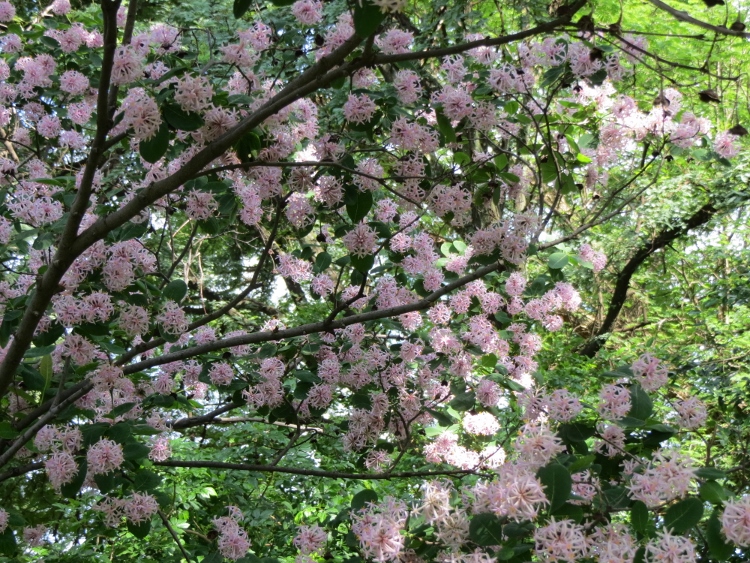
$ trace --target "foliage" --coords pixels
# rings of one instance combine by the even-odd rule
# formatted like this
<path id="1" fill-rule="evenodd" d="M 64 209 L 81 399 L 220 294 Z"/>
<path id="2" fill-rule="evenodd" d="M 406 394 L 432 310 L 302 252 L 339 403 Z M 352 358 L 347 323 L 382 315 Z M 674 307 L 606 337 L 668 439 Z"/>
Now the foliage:
<path id="1" fill-rule="evenodd" d="M 0 559 L 11 561 L 239 561 L 254 563 L 334 561 L 743 561 L 750 543 L 747 449 L 748 323 L 748 161 L 742 150 L 747 105 L 741 84 L 748 47 L 736 6 L 675 8 L 662 2 L 562 2 L 286 1 L 79 3 L 57 0 L 50 7 L 0 1 L 0 244 L 2 321 L 0 325 Z"/>

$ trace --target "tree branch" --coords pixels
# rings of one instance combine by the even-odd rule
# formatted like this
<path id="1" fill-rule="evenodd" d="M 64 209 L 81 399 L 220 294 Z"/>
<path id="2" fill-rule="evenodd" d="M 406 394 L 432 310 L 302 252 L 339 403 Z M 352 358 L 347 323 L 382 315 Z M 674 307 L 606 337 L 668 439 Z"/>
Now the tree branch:
<path id="1" fill-rule="evenodd" d="M 216 461 L 190 461 L 168 460 L 160 462 L 154 462 L 155 466 L 170 467 L 195 468 L 207 468 L 246 471 L 273 473 L 280 473 L 338 479 L 367 480 L 385 480 L 403 478 L 458 475 L 473 475 L 482 474 L 474 470 L 419 471 L 412 471 L 387 473 L 353 473 L 312 469 L 307 469 L 267 465 L 220 462 Z"/>
<path id="2" fill-rule="evenodd" d="M 629 260 L 618 275 L 614 291 L 611 298 L 607 314 L 601 326 L 594 332 L 594 336 L 583 346 L 580 353 L 585 356 L 592 357 L 602 348 L 607 339 L 606 335 L 610 333 L 619 314 L 625 302 L 631 278 L 647 258 L 657 251 L 688 232 L 708 222 L 717 214 L 718 210 L 712 203 L 707 203 L 679 226 L 674 228 L 662 231 L 650 241 L 642 246 Z"/>

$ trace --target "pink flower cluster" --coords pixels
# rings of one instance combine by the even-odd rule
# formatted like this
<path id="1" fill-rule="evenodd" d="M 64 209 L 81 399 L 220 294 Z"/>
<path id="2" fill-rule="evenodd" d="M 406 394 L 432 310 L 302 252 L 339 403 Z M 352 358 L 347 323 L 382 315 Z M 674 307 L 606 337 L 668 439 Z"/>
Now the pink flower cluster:
<path id="1" fill-rule="evenodd" d="M 214 525 L 219 532 L 218 547 L 221 554 L 228 559 L 235 560 L 239 559 L 247 553 L 250 547 L 250 542 L 246 531 L 240 527 L 239 523 L 242 517 L 242 513 L 235 507 L 229 507 L 230 516 L 226 517 L 220 517 L 213 520 Z"/>

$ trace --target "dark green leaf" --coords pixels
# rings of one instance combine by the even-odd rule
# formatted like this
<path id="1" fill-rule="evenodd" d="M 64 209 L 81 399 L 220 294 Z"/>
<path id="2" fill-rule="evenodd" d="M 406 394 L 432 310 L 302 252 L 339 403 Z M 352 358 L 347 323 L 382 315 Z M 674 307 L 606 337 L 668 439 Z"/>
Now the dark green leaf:
<path id="1" fill-rule="evenodd" d="M 252 0 L 234 0 L 233 7 L 233 14 L 236 19 L 240 18 L 248 11 L 252 4 Z"/>
<path id="2" fill-rule="evenodd" d="M 503 542 L 503 531 L 502 522 L 496 515 L 489 513 L 476 514 L 471 520 L 469 531 L 469 537 L 472 542 L 479 546 L 483 547 L 495 545 L 501 545 Z"/>
<path id="3" fill-rule="evenodd" d="M 704 509 L 702 501 L 696 498 L 688 498 L 670 507 L 664 516 L 664 522 L 665 528 L 669 529 L 678 534 L 682 534 L 697 524 L 702 518 Z"/>
<path id="4" fill-rule="evenodd" d="M 639 384 L 635 384 L 630 387 L 631 403 L 631 408 L 628 414 L 628 417 L 638 420 L 643 421 L 647 420 L 651 415 L 653 411 L 653 404 L 651 399 Z"/>
<path id="5" fill-rule="evenodd" d="M 96 482 L 97 486 L 102 494 L 107 494 L 115 488 L 116 484 L 115 473 L 111 472 L 106 474 L 98 474 L 94 476 L 94 481 Z"/>
<path id="6" fill-rule="evenodd" d="M 454 398 L 451 400 L 450 405 L 453 409 L 459 412 L 464 412 L 473 409 L 476 401 L 476 397 L 473 391 L 469 391 L 461 393 L 455 394 Z"/>
<path id="7" fill-rule="evenodd" d="M 132 402 L 130 403 L 126 403 L 119 405 L 113 409 L 110 413 L 106 415 L 106 418 L 110 418 L 113 419 L 126 413 L 133 409 L 137 403 Z"/>
<path id="8" fill-rule="evenodd" d="M 695 471 L 696 476 L 707 479 L 723 479 L 727 476 L 725 472 L 721 470 L 715 468 L 707 467 L 703 467 L 705 468 L 700 468 Z"/>
<path id="9" fill-rule="evenodd" d="M 360 37 L 367 37 L 375 33 L 384 18 L 384 14 L 379 7 L 374 5 L 370 0 L 364 0 L 354 3 L 354 12 L 353 16 L 355 31 Z"/>
<path id="10" fill-rule="evenodd" d="M 715 513 L 709 519 L 706 526 L 706 539 L 711 557 L 720 561 L 727 560 L 735 552 L 735 547 L 731 544 L 725 541 L 721 528 L 721 523 Z"/>
<path id="11" fill-rule="evenodd" d="M 646 505 L 641 501 L 635 501 L 631 507 L 630 516 L 631 524 L 634 530 L 642 534 L 645 534 L 651 523 L 650 514 Z"/>
<path id="12" fill-rule="evenodd" d="M 166 299 L 174 301 L 178 303 L 184 298 L 188 290 L 187 284 L 182 280 L 178 279 L 170 282 L 163 290 L 163 295 Z"/>
<path id="13" fill-rule="evenodd" d="M 8 557 L 12 557 L 16 554 L 18 550 L 15 535 L 12 529 L 6 528 L 4 532 L 0 536 L 0 553 Z"/>
<path id="14" fill-rule="evenodd" d="M 133 488 L 138 491 L 150 492 L 157 488 L 163 479 L 151 470 L 141 470 L 136 473 L 133 483 Z"/>
<path id="15" fill-rule="evenodd" d="M 553 512 L 562 506 L 569 499 L 572 488 L 572 479 L 567 469 L 556 461 L 538 470 L 537 474 L 545 489 L 545 493 L 550 503 L 549 509 Z"/>
<path id="16" fill-rule="evenodd" d="M 204 120 L 199 114 L 185 111 L 177 104 L 167 104 L 162 108 L 163 116 L 169 124 L 176 129 L 186 131 L 193 131 L 198 129 L 204 125 Z"/>
<path id="17" fill-rule="evenodd" d="M 9 422 L 5 421 L 0 422 L 0 439 L 13 439 L 18 435 L 18 431 L 14 430 Z"/>
<path id="18" fill-rule="evenodd" d="M 699 495 L 702 500 L 716 504 L 720 504 L 728 498 L 726 490 L 717 482 L 713 480 L 710 480 L 700 485 Z"/>
<path id="19" fill-rule="evenodd" d="M 320 252 L 316 257 L 316 258 L 313 270 L 315 274 L 319 274 L 325 271 L 331 265 L 332 259 L 330 255 L 326 252 Z"/>
<path id="20" fill-rule="evenodd" d="M 87 472 L 87 461 L 85 457 L 80 457 L 78 460 L 78 472 L 75 478 L 69 483 L 62 486 L 61 491 L 62 496 L 66 498 L 73 498 L 77 495 L 85 480 Z"/>
<path id="21" fill-rule="evenodd" d="M 351 508 L 354 510 L 358 510 L 364 507 L 367 503 L 372 502 L 377 502 L 378 496 L 376 492 L 369 489 L 366 489 L 361 491 L 354 495 L 351 502 Z"/>
<path id="22" fill-rule="evenodd" d="M 139 151 L 142 158 L 149 163 L 155 163 L 165 155 L 169 147 L 170 134 L 169 133 L 169 128 L 166 122 L 163 121 L 158 131 L 151 139 L 144 141 L 140 141 L 139 146 Z"/>
<path id="23" fill-rule="evenodd" d="M 150 530 L 151 524 L 151 520 L 138 524 L 137 525 L 129 521 L 127 523 L 127 528 L 136 538 L 141 539 L 145 538 L 148 534 Z"/>
<path id="24" fill-rule="evenodd" d="M 350 255 L 351 263 L 354 268 L 358 271 L 364 274 L 368 272 L 374 266 L 375 255 L 369 255 L 361 257 Z"/>
<path id="25" fill-rule="evenodd" d="M 445 139 L 445 141 L 450 143 L 455 142 L 457 139 L 455 131 L 452 126 L 450 121 L 441 111 L 437 111 L 436 114 L 438 129 Z"/>
<path id="26" fill-rule="evenodd" d="M 137 442 L 133 442 L 126 444 L 123 448 L 123 454 L 125 459 L 131 461 L 137 461 L 146 458 L 150 452 L 150 448 L 148 446 L 141 444 Z"/>
<path id="27" fill-rule="evenodd" d="M 354 186 L 347 186 L 345 196 L 345 202 L 347 214 L 353 223 L 357 223 L 364 219 L 371 209 L 373 205 L 373 197 L 370 191 L 359 192 Z"/>

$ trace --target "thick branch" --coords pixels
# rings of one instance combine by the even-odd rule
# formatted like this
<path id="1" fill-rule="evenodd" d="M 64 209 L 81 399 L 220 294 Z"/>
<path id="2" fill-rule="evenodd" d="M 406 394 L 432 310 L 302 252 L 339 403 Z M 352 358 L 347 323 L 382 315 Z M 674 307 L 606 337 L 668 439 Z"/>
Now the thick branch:
<path id="1" fill-rule="evenodd" d="M 416 302 L 389 308 L 373 310 L 336 320 L 311 323 L 288 329 L 260 332 L 227 338 L 188 348 L 160 356 L 144 360 L 128 366 L 123 370 L 125 374 L 135 373 L 142 370 L 174 361 L 183 360 L 211 352 L 242 345 L 284 340 L 315 333 L 328 332 L 354 324 L 398 316 L 410 312 L 426 310 L 441 297 L 477 279 L 504 268 L 503 263 L 496 263 L 478 269 L 474 272 L 459 279 L 447 285 Z"/>
<path id="2" fill-rule="evenodd" d="M 688 232 L 706 223 L 713 218 L 718 211 L 712 204 L 707 203 L 697 211 L 681 225 L 661 232 L 650 241 L 642 246 L 630 259 L 618 275 L 606 317 L 592 339 L 584 345 L 580 353 L 591 358 L 600 350 L 606 341 L 606 335 L 610 333 L 619 314 L 625 302 L 631 279 L 642 263 L 654 253 Z"/>
<path id="3" fill-rule="evenodd" d="M 328 478 L 363 480 L 384 480 L 400 478 L 426 477 L 435 476 L 479 474 L 474 470 L 421 471 L 412 471 L 387 473 L 355 473 L 286 467 L 255 464 L 232 463 L 212 461 L 188 461 L 168 460 L 161 462 L 154 462 L 154 465 L 166 467 L 201 468 L 209 468 L 269 473 L 281 473 Z"/>

